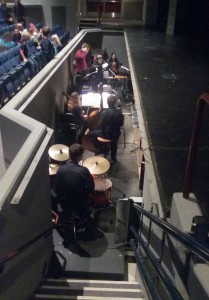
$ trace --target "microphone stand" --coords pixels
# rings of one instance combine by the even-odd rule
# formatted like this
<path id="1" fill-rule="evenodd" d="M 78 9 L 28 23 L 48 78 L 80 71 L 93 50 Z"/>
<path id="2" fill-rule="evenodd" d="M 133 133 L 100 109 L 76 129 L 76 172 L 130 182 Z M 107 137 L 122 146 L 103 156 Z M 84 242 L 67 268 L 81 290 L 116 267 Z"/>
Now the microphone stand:
<path id="1" fill-rule="evenodd" d="M 114 78 L 118 79 L 120 82 L 120 78 L 118 78 L 116 74 L 110 69 L 109 70 L 112 74 Z"/>
<path id="2" fill-rule="evenodd" d="M 90 73 L 85 75 L 83 78 L 83 79 L 87 79 L 92 75 L 98 73 L 98 68 L 96 68 L 96 70 Z"/>

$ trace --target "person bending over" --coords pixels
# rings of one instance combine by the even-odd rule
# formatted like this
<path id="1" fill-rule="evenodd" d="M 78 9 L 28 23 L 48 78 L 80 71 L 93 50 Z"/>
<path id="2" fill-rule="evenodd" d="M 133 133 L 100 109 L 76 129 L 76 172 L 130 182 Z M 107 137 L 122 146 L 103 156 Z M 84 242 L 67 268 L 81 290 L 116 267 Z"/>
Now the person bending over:
<path id="1" fill-rule="evenodd" d="M 96 150 L 95 154 L 98 155 L 102 151 L 100 142 L 97 139 L 97 137 L 100 137 L 111 140 L 111 161 L 112 163 L 116 162 L 117 149 L 117 145 L 120 134 L 120 129 L 123 124 L 123 118 L 122 111 L 115 106 L 116 104 L 116 96 L 112 94 L 107 97 L 108 108 L 102 111 L 98 126 L 99 126 L 99 129 L 87 132 L 87 133 L 91 138 L 91 140 L 96 149 Z"/>
<path id="2" fill-rule="evenodd" d="M 69 147 L 69 152 L 70 160 L 66 165 L 61 165 L 58 170 L 55 179 L 55 183 L 54 190 L 57 196 L 57 201 L 61 206 L 64 212 L 71 214 L 73 211 L 77 216 L 85 218 L 89 216 L 89 199 L 90 195 L 94 190 L 94 181 L 92 176 L 87 168 L 83 166 L 79 165 L 79 163 L 82 159 L 84 151 L 84 148 L 79 144 L 74 144 Z"/>

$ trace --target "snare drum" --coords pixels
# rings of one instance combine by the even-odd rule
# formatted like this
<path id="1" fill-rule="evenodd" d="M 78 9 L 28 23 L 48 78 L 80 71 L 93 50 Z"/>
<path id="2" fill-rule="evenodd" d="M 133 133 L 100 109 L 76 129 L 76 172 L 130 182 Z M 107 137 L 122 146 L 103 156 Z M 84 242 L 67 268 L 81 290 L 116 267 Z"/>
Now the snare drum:
<path id="1" fill-rule="evenodd" d="M 92 195 L 92 204 L 98 207 L 100 207 L 109 206 L 111 201 L 112 187 L 112 182 L 108 179 L 100 178 L 96 178 L 95 180 L 94 178 L 95 185 L 95 189 L 93 194 Z"/>

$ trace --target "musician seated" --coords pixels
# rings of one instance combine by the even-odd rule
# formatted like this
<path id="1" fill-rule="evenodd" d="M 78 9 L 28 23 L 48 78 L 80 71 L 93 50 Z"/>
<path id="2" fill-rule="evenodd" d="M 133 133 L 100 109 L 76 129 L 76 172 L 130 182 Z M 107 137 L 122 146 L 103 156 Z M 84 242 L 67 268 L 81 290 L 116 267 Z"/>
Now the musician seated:
<path id="1" fill-rule="evenodd" d="M 82 218 L 86 218 L 90 215 L 89 208 L 89 202 L 90 196 L 94 190 L 94 181 L 92 176 L 87 168 L 78 164 L 82 161 L 84 149 L 80 144 L 74 144 L 69 147 L 69 151 L 70 161 L 66 164 L 60 166 L 57 172 L 55 179 L 54 190 L 57 196 L 57 200 L 61 207 L 64 212 L 70 216 L 73 212 L 77 216 Z"/>
<path id="2" fill-rule="evenodd" d="M 94 56 L 94 61 L 89 71 L 91 72 L 89 73 L 94 73 L 93 77 L 92 75 L 89 81 L 89 85 L 91 85 L 94 92 L 97 92 L 98 90 L 98 85 L 99 83 L 104 81 L 103 70 L 103 64 L 104 62 L 102 54 L 98 54 Z"/>
<path id="3" fill-rule="evenodd" d="M 116 74 L 117 76 L 119 69 L 119 61 L 117 57 L 115 52 L 113 52 L 110 57 L 108 61 L 109 67 L 109 76 L 113 76 L 111 75 Z"/>
<path id="4" fill-rule="evenodd" d="M 79 124 L 80 126 L 80 131 L 82 135 L 85 130 L 86 130 L 87 126 L 86 120 L 88 117 L 84 112 L 81 106 L 81 98 L 79 93 L 75 92 L 74 92 L 69 95 L 69 97 L 67 94 L 67 100 L 65 106 L 65 112 L 73 114 L 76 124 Z"/>
<path id="5" fill-rule="evenodd" d="M 81 106 L 81 97 L 79 93 L 78 92 L 74 92 L 67 96 L 67 100 L 65 106 L 65 112 L 69 113 L 73 113 L 78 120 L 87 118 L 87 117 L 84 113 Z"/>
<path id="6" fill-rule="evenodd" d="M 121 134 L 120 129 L 123 124 L 123 117 L 122 112 L 120 109 L 116 108 L 116 96 L 111 94 L 112 95 L 109 95 L 107 99 L 108 109 L 103 110 L 98 125 L 99 129 L 95 130 L 89 131 L 85 134 L 91 137 L 91 141 L 95 147 L 96 149 L 95 155 L 101 154 L 102 150 L 101 145 L 97 138 L 98 137 L 102 137 L 102 138 L 111 140 L 111 163 L 115 163 L 116 161 L 117 149 L 118 140 L 120 135 Z"/>

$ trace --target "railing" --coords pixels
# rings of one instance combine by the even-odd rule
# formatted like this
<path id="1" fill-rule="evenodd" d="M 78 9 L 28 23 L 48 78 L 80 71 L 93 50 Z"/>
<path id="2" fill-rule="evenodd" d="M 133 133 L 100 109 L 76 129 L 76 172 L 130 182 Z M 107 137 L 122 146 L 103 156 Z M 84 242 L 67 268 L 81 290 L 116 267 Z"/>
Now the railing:
<path id="1" fill-rule="evenodd" d="M 132 225 L 129 229 L 134 237 L 129 241 L 135 256 L 139 272 L 142 274 L 142 278 L 145 282 L 145 286 L 150 297 L 150 299 L 161 299 L 158 292 L 156 287 L 153 284 L 153 282 L 145 266 L 141 255 L 139 252 L 140 247 L 142 247 L 152 266 L 153 266 L 158 278 L 160 279 L 164 286 L 171 299 L 175 299 L 182 300 L 184 299 L 176 288 L 168 274 L 162 266 L 163 256 L 166 241 L 166 237 L 171 237 L 181 244 L 187 249 L 185 262 L 184 267 L 183 281 L 186 287 L 189 270 L 190 261 L 193 255 L 197 255 L 202 260 L 209 263 L 209 249 L 203 245 L 198 242 L 195 238 L 181 231 L 172 225 L 155 216 L 151 213 L 147 211 L 142 207 L 132 202 L 133 209 L 136 209 L 139 214 L 139 219 L 140 227 L 138 233 Z M 151 240 L 152 222 L 164 231 L 162 231 L 161 247 L 158 259 L 150 247 L 151 243 Z M 142 233 L 143 228 L 144 224 L 143 219 L 144 215 L 149 220 L 148 229 L 147 240 Z"/>
<path id="2" fill-rule="evenodd" d="M 203 93 L 199 98 L 197 104 L 196 112 L 195 117 L 192 133 L 192 137 L 191 139 L 189 152 L 185 176 L 183 190 L 183 197 L 187 199 L 189 196 L 190 191 L 193 177 L 194 170 L 196 159 L 196 155 L 198 143 L 199 134 L 200 134 L 201 123 L 203 116 L 204 109 L 206 104 L 209 105 L 209 93 Z"/>
<path id="3" fill-rule="evenodd" d="M 18 256 L 41 239 L 44 238 L 44 239 L 52 234 L 52 227 L 50 227 L 34 238 L 26 243 L 22 245 L 18 248 L 9 253 L 5 257 L 1 258 L 0 259 L 0 274 L 3 272 L 5 264 L 12 260 Z"/>

